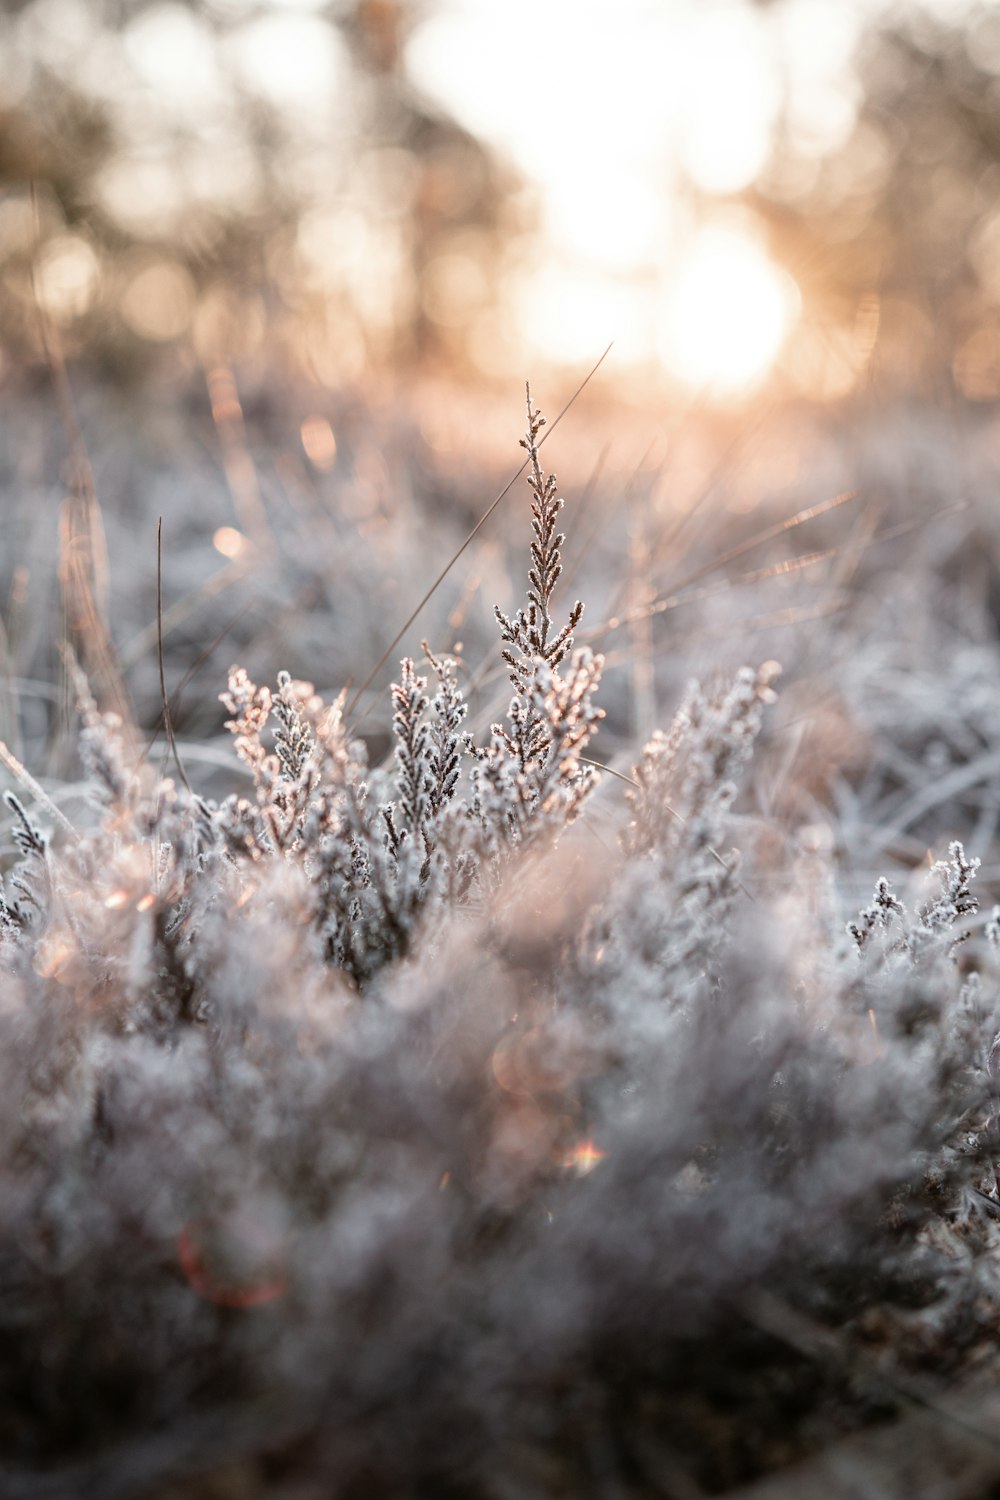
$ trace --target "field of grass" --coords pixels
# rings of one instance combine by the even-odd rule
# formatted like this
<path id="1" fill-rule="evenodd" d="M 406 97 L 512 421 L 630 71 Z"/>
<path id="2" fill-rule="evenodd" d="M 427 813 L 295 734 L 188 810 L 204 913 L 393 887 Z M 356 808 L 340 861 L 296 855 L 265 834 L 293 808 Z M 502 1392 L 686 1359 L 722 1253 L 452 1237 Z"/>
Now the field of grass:
<path id="1" fill-rule="evenodd" d="M 363 1500 L 387 1497 L 981 1496 L 1000 1480 L 995 1397 L 1000 1299 L 1000 519 L 995 496 L 996 426 L 982 410 L 849 402 L 834 413 L 785 408 L 741 424 L 623 412 L 601 371 L 555 428 L 515 391 L 449 411 L 397 400 L 312 414 L 298 392 L 245 406 L 220 374 L 210 400 L 129 413 L 91 389 L 74 432 L 40 393 L 13 395 L 4 422 L 0 732 L 6 797 L 0 936 L 0 1496 L 154 1500 Z"/>

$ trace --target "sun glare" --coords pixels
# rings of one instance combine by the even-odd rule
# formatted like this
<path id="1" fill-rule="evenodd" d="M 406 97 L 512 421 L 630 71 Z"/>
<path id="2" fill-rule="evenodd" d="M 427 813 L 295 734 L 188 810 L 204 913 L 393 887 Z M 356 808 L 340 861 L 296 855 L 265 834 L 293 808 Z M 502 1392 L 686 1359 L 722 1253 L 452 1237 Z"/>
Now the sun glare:
<path id="1" fill-rule="evenodd" d="M 756 384 L 769 373 L 798 309 L 799 293 L 790 277 L 776 267 L 750 239 L 734 229 L 710 228 L 700 234 L 680 266 L 668 294 L 660 330 L 659 351 L 666 368 L 690 385 L 720 394 L 736 394 Z"/>
<path id="2" fill-rule="evenodd" d="M 523 265 L 508 279 L 519 337 L 558 362 L 575 363 L 613 337 L 618 361 L 639 368 L 657 362 L 673 377 L 714 398 L 729 399 L 765 379 L 799 310 L 799 291 L 738 223 L 698 228 L 682 185 L 691 180 L 703 193 L 733 195 L 751 183 L 769 158 L 776 122 L 787 103 L 786 62 L 807 82 L 794 99 L 796 129 L 819 148 L 841 141 L 857 115 L 849 62 L 868 0 L 809 0 L 762 15 L 733 0 L 677 0 L 669 7 L 646 0 L 623 0 L 611 7 L 594 0 L 511 0 L 486 8 L 477 0 L 447 0 L 415 29 L 407 49 L 407 63 L 420 86 L 446 103 L 464 123 L 509 154 L 531 184 L 538 215 L 539 246 L 534 265 Z M 543 82 L 528 112 L 510 109 L 510 81 L 523 67 L 525 36 L 530 36 L 532 65 Z"/>
<path id="3" fill-rule="evenodd" d="M 705 191 L 724 194 L 739 192 L 750 184 L 766 161 L 780 96 L 773 60 L 764 36 L 752 12 L 727 6 L 705 7 L 690 16 L 683 35 L 686 67 L 678 81 L 676 108 L 680 160 L 697 185 Z"/>

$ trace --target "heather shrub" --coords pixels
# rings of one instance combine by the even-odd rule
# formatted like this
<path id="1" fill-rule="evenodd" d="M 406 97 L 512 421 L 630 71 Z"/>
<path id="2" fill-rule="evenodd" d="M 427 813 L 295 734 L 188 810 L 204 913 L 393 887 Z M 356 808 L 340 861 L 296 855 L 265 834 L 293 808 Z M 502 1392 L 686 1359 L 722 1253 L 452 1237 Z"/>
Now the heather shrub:
<path id="1" fill-rule="evenodd" d="M 974 861 L 956 841 L 924 891 L 901 900 L 885 879 L 857 917 L 840 908 L 830 850 L 809 826 L 776 826 L 749 785 L 776 696 L 773 661 L 691 687 L 670 725 L 640 752 L 624 799 L 596 761 L 602 658 L 575 643 L 583 606 L 558 613 L 562 499 L 540 460 L 541 417 L 528 398 L 530 553 L 526 606 L 496 615 L 510 703 L 484 737 L 472 734 L 456 658 L 425 645 L 423 661 L 405 658 L 391 692 L 393 754 L 374 766 L 341 695 L 331 703 L 285 671 L 269 689 L 234 666 L 223 699 L 245 790 L 214 802 L 139 756 L 129 726 L 99 708 L 75 671 L 90 813 L 69 826 L 36 782 L 7 799 L 16 851 L 1 903 L 0 1478 L 4 1495 L 163 1496 L 228 1473 L 246 1493 L 280 1496 L 670 1494 L 720 1492 L 917 1399 L 936 1400 L 926 1367 L 949 1379 L 974 1367 L 996 1311 L 997 918 L 977 924 Z"/>

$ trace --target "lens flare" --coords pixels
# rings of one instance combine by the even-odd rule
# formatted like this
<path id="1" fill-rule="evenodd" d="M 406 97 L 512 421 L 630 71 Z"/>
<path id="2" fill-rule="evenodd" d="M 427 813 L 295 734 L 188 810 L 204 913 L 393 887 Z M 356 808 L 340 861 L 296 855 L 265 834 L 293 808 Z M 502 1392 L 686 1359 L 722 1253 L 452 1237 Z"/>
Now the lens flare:
<path id="1" fill-rule="evenodd" d="M 576 1144 L 562 1159 L 562 1164 L 564 1168 L 580 1176 L 588 1175 L 606 1157 L 606 1153 L 602 1150 L 591 1140 L 585 1140 Z"/>

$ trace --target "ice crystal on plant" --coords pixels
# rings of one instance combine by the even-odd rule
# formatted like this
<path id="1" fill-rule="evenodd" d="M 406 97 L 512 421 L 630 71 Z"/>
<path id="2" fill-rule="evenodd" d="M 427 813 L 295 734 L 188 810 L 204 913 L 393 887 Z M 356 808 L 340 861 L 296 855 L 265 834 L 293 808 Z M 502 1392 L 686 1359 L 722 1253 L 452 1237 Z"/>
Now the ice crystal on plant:
<path id="1" fill-rule="evenodd" d="M 859 914 L 858 921 L 849 923 L 847 929 L 856 942 L 859 949 L 863 949 L 874 931 L 888 929 L 894 917 L 904 917 L 906 913 L 903 905 L 893 893 L 886 877 L 880 877 L 877 881 L 872 903 Z"/>

